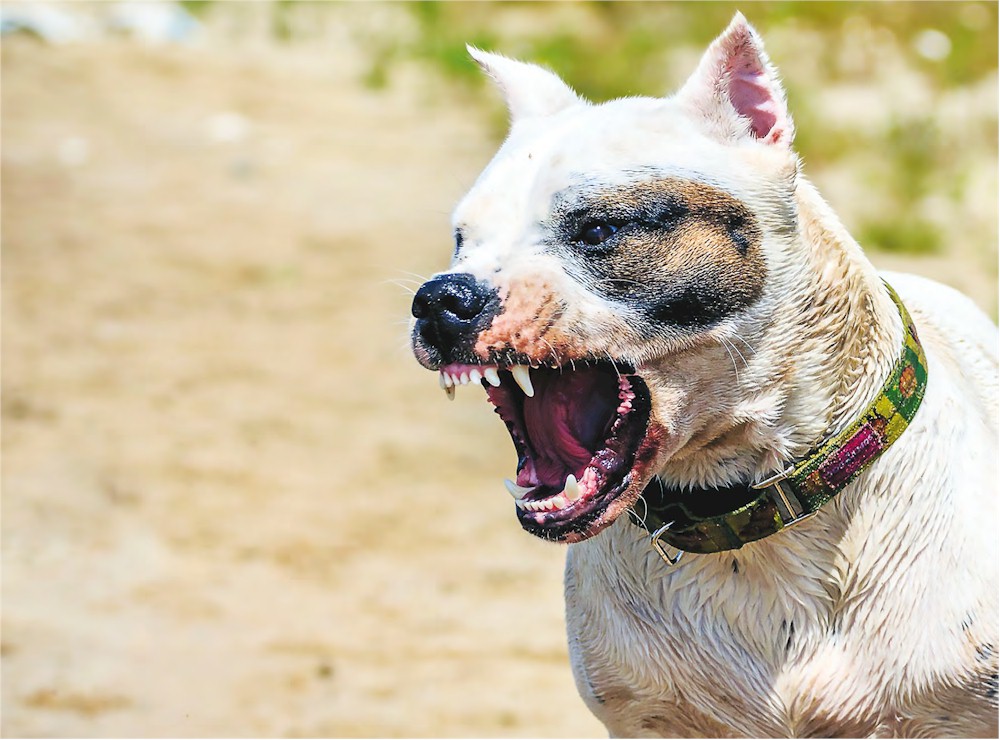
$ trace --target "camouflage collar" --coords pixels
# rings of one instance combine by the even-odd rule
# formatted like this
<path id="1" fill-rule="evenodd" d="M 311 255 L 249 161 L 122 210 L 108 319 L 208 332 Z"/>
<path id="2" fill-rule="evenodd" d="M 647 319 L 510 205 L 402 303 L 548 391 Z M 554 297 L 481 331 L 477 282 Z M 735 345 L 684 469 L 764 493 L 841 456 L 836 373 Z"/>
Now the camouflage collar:
<path id="1" fill-rule="evenodd" d="M 659 478 L 654 478 L 642 495 L 646 506 L 642 517 L 630 510 L 632 521 L 648 530 L 653 546 L 665 561 L 673 566 L 685 552 L 712 553 L 741 548 L 745 544 L 773 535 L 813 515 L 871 464 L 903 434 L 920 406 L 927 383 L 927 361 L 910 316 L 894 289 L 885 284 L 901 315 L 905 329 L 901 355 L 878 395 L 859 417 L 844 430 L 816 446 L 801 460 L 759 483 L 737 484 L 727 488 L 686 490 L 668 489 Z"/>

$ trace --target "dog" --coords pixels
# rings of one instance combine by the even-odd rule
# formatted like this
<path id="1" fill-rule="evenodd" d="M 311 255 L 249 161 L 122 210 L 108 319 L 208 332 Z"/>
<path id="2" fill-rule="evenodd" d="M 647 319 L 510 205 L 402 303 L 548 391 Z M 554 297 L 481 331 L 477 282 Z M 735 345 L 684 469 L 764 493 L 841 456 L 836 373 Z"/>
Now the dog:
<path id="1" fill-rule="evenodd" d="M 452 266 L 423 284 L 413 298 L 412 350 L 452 398 L 458 386 L 481 385 L 509 430 L 519 459 L 515 479 L 506 481 L 520 525 L 532 535 L 569 544 L 565 574 L 566 619 L 572 670 L 583 700 L 613 736 L 997 736 L 998 547 L 997 543 L 998 329 L 964 295 L 925 278 L 878 272 L 804 175 L 792 145 L 794 128 L 780 81 L 755 30 L 738 13 L 679 91 L 669 98 L 628 98 L 592 105 L 547 69 L 471 48 L 470 54 L 501 89 L 513 119 L 507 139 L 455 211 Z"/>

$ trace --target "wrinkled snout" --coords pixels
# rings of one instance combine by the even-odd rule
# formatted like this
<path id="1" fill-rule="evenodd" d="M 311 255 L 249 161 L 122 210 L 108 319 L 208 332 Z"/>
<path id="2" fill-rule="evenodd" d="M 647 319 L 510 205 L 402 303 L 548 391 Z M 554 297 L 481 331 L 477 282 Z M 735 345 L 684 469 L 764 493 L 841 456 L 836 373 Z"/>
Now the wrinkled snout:
<path id="1" fill-rule="evenodd" d="M 497 290 L 486 281 L 477 281 L 473 275 L 466 273 L 451 273 L 438 276 L 424 283 L 414 296 L 411 311 L 415 319 L 414 336 L 415 349 L 424 349 L 430 364 L 438 365 L 456 362 L 469 361 L 473 346 L 480 332 L 488 327 L 499 310 L 500 302 Z"/>

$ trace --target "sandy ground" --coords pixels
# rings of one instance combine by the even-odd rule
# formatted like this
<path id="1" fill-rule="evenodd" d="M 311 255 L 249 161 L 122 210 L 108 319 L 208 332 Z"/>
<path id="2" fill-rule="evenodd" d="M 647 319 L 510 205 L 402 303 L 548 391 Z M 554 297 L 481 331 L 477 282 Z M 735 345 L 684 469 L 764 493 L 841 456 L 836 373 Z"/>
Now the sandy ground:
<path id="1" fill-rule="evenodd" d="M 445 262 L 452 246 L 446 213 L 490 155 L 485 123 L 457 105 L 430 108 L 416 94 L 363 92 L 350 63 L 334 54 L 322 61 L 290 51 L 222 54 L 117 44 L 54 50 L 19 40 L 3 43 L 3 734 L 8 735 L 596 735 L 601 728 L 578 700 L 566 660 L 561 603 L 562 553 L 521 533 L 499 481 L 513 462 L 507 435 L 474 393 L 447 404 L 434 376 L 416 366 L 405 343 L 411 271 L 428 274 Z"/>
<path id="2" fill-rule="evenodd" d="M 445 264 L 451 248 L 447 212 L 490 156 L 485 114 L 464 102 L 400 84 L 385 92 L 363 91 L 349 56 L 269 49 L 235 52 L 143 48 L 123 42 L 55 48 L 15 39 L 3 48 L 3 539 L 2 730 L 4 735 L 451 736 L 603 736 L 576 694 L 565 652 L 561 588 L 562 550 L 522 534 L 499 480 L 514 467 L 510 443 L 480 394 L 467 392 L 448 405 L 433 376 L 417 366 L 406 347 L 407 287 Z M 916 263 L 916 269 L 960 285 L 987 306 L 995 305 L 996 273 L 966 269 L 947 255 Z"/>

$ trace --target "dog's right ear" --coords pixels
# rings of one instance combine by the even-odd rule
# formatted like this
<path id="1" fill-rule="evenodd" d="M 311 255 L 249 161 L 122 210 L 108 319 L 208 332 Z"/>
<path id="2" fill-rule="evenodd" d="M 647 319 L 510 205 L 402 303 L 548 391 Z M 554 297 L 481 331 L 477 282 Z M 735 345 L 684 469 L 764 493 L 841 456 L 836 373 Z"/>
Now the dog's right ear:
<path id="1" fill-rule="evenodd" d="M 549 116 L 582 101 L 566 83 L 554 73 L 539 66 L 517 61 L 498 54 L 486 52 L 471 46 L 467 46 L 468 53 L 496 83 L 504 95 L 513 122 L 523 118 Z"/>
<path id="2" fill-rule="evenodd" d="M 748 137 L 769 144 L 790 148 L 794 132 L 793 124 L 787 109 L 784 91 L 759 36 L 741 13 L 737 12 L 727 29 L 713 42 L 705 53 L 696 71 L 677 94 L 675 99 L 708 124 L 715 134 L 729 142 Z"/>

